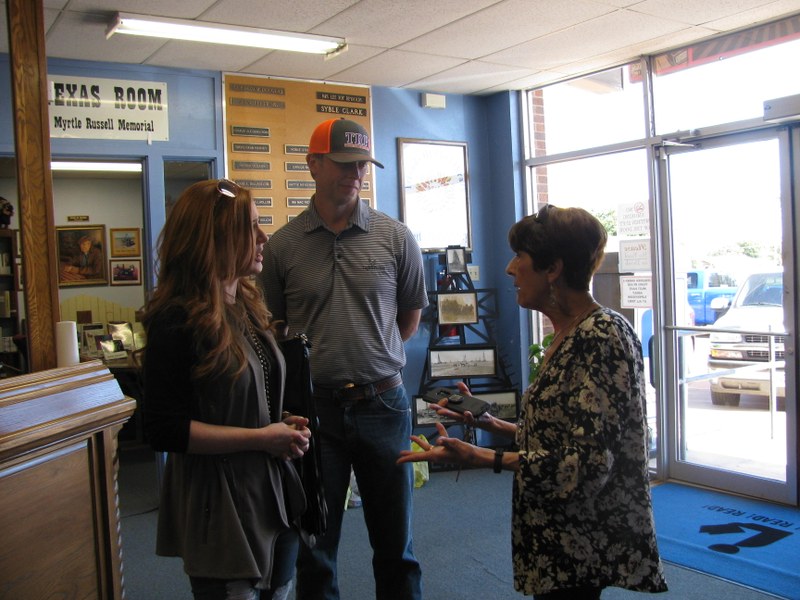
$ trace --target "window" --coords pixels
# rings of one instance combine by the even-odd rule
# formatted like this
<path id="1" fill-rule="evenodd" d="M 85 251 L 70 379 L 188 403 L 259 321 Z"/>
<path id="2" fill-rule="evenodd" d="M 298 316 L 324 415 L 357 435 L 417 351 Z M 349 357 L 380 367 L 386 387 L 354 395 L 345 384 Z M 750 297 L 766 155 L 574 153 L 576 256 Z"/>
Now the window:
<path id="1" fill-rule="evenodd" d="M 661 134 L 763 117 L 763 101 L 800 93 L 800 79 L 795 76 L 796 66 L 800 61 L 800 14 L 785 20 L 763 25 L 753 29 L 713 39 L 688 47 L 655 56 L 653 60 L 653 83 L 654 111 L 657 133 Z"/>
<path id="2" fill-rule="evenodd" d="M 643 89 L 640 64 L 636 63 L 596 73 L 587 76 L 541 88 L 529 94 L 528 98 L 534 146 L 530 154 L 537 157 L 567 152 L 582 148 L 605 145 L 646 137 Z"/>

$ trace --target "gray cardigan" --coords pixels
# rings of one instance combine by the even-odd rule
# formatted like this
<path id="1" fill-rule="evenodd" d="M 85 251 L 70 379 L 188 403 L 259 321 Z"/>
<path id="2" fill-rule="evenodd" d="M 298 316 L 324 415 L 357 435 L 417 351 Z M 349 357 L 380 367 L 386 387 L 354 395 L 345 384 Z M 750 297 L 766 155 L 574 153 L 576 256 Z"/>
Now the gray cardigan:
<path id="1" fill-rule="evenodd" d="M 248 344 L 248 367 L 236 381 L 216 380 L 201 386 L 190 382 L 189 371 L 194 360 L 190 335 L 184 325 L 185 315 L 171 311 L 149 325 L 145 364 L 146 423 L 151 444 L 157 450 L 170 450 L 164 475 L 158 522 L 157 555 L 183 557 L 185 572 L 191 576 L 231 579 L 243 578 L 257 580 L 257 587 L 265 588 L 271 576 L 274 541 L 306 508 L 301 483 L 291 463 L 262 452 L 244 452 L 214 455 L 187 454 L 188 422 L 193 419 L 210 423 L 259 428 L 270 422 L 264 399 L 264 381 L 257 355 Z M 278 398 L 272 398 L 273 413 L 281 413 L 285 378 L 285 363 L 273 336 L 265 340 L 276 359 L 281 391 Z"/>

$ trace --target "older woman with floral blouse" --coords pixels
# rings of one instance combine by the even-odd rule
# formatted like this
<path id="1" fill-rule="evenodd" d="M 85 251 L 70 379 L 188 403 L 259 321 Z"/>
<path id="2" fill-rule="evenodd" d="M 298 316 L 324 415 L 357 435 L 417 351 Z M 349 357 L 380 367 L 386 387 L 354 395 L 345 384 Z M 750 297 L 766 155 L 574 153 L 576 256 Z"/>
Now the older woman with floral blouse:
<path id="1" fill-rule="evenodd" d="M 433 446 L 413 435 L 424 452 L 404 452 L 399 461 L 426 461 L 514 470 L 512 536 L 514 588 L 539 600 L 596 600 L 604 588 L 614 586 L 642 592 L 662 592 L 667 590 L 656 542 L 647 467 L 644 376 L 641 344 L 631 325 L 618 313 L 597 303 L 589 292 L 590 280 L 602 261 L 607 235 L 600 221 L 580 208 L 561 209 L 547 205 L 534 215 L 522 219 L 511 228 L 508 241 L 515 254 L 507 268 L 517 290 L 518 304 L 545 314 L 553 324 L 554 336 L 544 355 L 536 377 L 523 395 L 521 417 L 516 425 L 484 414 L 479 420 L 439 407 L 438 412 L 488 431 L 514 438 L 517 450 L 507 452 L 474 446 L 452 437 L 437 423 L 440 435 Z"/>

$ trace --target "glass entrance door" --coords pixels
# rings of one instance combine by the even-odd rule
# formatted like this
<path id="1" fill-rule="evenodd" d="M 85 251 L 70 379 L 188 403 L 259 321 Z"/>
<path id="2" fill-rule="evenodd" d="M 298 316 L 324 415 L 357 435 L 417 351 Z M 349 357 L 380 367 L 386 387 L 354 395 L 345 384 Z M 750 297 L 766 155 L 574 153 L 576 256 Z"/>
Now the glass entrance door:
<path id="1" fill-rule="evenodd" d="M 796 501 L 795 355 L 792 351 L 794 335 L 794 266 L 790 249 L 794 247 L 790 189 L 789 136 L 784 128 L 662 148 L 662 243 L 665 249 L 664 282 L 666 308 L 661 330 L 664 346 L 668 425 L 668 477 L 791 504 Z M 694 314 L 695 326 L 685 326 L 668 316 L 678 314 L 688 304 Z"/>

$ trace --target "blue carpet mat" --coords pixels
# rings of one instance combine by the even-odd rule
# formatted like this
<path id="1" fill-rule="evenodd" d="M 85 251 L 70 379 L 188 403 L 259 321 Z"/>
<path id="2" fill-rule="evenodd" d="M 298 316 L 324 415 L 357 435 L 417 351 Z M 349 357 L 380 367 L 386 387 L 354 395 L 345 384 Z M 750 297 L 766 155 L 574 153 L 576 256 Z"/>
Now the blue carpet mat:
<path id="1" fill-rule="evenodd" d="M 800 510 L 782 506 L 667 482 L 653 488 L 652 492 L 658 541 L 662 559 L 793 600 L 800 600 Z"/>

